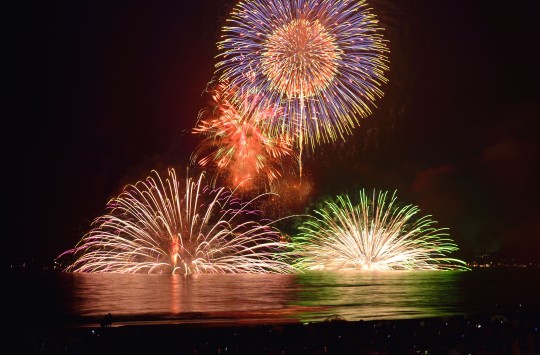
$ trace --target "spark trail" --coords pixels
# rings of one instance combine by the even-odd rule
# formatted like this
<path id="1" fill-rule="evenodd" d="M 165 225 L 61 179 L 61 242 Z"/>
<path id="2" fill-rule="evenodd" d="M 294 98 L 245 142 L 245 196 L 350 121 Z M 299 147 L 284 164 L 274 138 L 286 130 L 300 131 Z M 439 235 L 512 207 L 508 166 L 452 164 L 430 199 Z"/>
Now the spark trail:
<path id="1" fill-rule="evenodd" d="M 353 203 L 348 195 L 340 195 L 334 200 L 327 200 L 320 209 L 316 210 L 312 219 L 308 219 L 299 227 L 300 233 L 293 238 L 292 251 L 298 257 L 294 264 L 301 270 L 436 270 L 468 269 L 464 262 L 446 255 L 459 249 L 449 237 L 446 229 L 435 227 L 436 222 L 429 216 L 418 217 L 420 209 L 413 205 L 398 204 L 395 191 L 390 197 L 387 192 L 373 192 L 371 198 L 364 190 L 360 190 L 357 203 Z"/>
<path id="2" fill-rule="evenodd" d="M 210 273 L 284 273 L 293 272 L 292 267 L 277 259 L 284 245 L 279 241 L 280 233 L 262 220 L 257 212 L 249 209 L 250 202 L 241 202 L 234 195 L 234 191 L 224 188 L 213 189 L 204 184 L 204 172 L 195 180 L 187 178 L 184 186 L 177 178 L 174 169 L 169 169 L 168 176 L 164 181 L 155 170 L 147 179 L 125 187 L 122 193 L 107 204 L 107 212 L 94 220 L 91 230 L 81 239 L 74 249 L 68 250 L 59 256 L 59 260 L 71 260 L 64 271 L 81 272 L 145 273 L 174 273 L 187 274 Z"/>

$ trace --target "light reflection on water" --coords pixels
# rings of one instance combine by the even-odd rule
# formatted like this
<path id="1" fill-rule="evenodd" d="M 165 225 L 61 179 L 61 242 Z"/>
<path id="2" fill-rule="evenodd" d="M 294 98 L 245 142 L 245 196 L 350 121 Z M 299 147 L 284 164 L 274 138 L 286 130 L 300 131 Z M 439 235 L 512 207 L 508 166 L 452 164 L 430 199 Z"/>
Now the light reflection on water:
<path id="1" fill-rule="evenodd" d="M 457 280 L 462 272 L 412 271 L 396 271 L 393 272 L 335 273 L 325 273 L 305 275 L 300 277 L 300 283 L 305 284 L 305 291 L 300 294 L 299 303 L 308 305 L 326 306 L 333 313 L 347 320 L 394 319 L 439 316 L 459 313 L 457 306 L 459 299 L 457 288 Z M 310 322 L 314 316 L 318 318 L 328 317 L 328 311 L 302 315 Z"/>
<path id="2" fill-rule="evenodd" d="M 539 308 L 540 291 L 536 284 L 540 271 L 536 270 L 474 270 L 470 272 L 444 271 L 346 272 L 314 272 L 301 275 L 199 275 L 186 277 L 179 275 L 76 274 L 54 273 L 43 275 L 18 275 L 19 287 L 15 289 L 15 311 L 34 319 L 52 320 L 82 324 L 96 323 L 107 313 L 112 313 L 117 324 L 139 322 L 255 322 L 318 322 L 336 315 L 349 321 L 358 320 L 415 318 L 461 314 L 482 311 L 496 311 L 501 307 L 513 307 L 519 304 Z"/>
<path id="3" fill-rule="evenodd" d="M 73 274 L 74 293 L 79 301 L 74 306 L 73 311 L 84 317 L 99 316 L 111 311 L 118 317 L 181 318 L 217 320 L 222 319 L 296 319 L 304 322 L 317 321 L 336 315 L 348 320 L 423 317 L 455 313 L 457 298 L 455 282 L 459 272 L 423 272 L 311 273 L 300 275 L 199 275 L 186 277 L 178 275 L 155 275 Z"/>
<path id="4" fill-rule="evenodd" d="M 196 275 L 185 277 L 181 275 L 130 275 L 108 274 L 73 274 L 75 288 L 73 293 L 81 295 L 73 310 L 83 316 L 101 315 L 113 311 L 118 316 L 150 316 L 155 315 L 171 317 L 177 315 L 189 315 L 193 317 L 201 317 L 212 313 L 216 316 L 243 312 L 252 313 L 271 310 L 278 310 L 287 306 L 294 277 L 290 275 Z"/>

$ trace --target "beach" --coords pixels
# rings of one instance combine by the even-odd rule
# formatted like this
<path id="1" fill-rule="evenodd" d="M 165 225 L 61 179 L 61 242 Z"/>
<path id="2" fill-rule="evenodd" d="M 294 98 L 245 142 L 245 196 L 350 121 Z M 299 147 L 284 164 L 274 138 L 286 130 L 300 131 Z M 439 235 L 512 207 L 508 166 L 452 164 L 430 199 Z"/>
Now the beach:
<path id="1" fill-rule="evenodd" d="M 540 354 L 540 315 L 536 312 L 525 312 L 513 311 L 504 313 L 467 315 L 431 318 L 350 322 L 337 317 L 329 317 L 326 321 L 313 323 L 288 322 L 282 323 L 181 323 L 146 322 L 139 324 L 115 324 L 114 317 L 111 324 L 80 327 L 63 327 L 58 325 L 34 327 L 28 326 L 14 331 L 8 338 L 8 353 L 75 354 L 294 354 L 516 354 Z"/>

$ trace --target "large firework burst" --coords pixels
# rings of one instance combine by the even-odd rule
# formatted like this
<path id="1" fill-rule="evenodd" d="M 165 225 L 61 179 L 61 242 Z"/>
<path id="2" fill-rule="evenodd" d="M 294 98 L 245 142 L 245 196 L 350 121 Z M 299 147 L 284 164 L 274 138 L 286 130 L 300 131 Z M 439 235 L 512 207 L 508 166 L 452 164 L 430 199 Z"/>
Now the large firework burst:
<path id="1" fill-rule="evenodd" d="M 279 105 L 283 107 L 283 115 L 262 122 L 264 129 L 275 134 L 285 134 L 295 138 L 300 149 L 304 144 L 314 145 L 320 142 L 333 141 L 350 133 L 359 124 L 358 117 L 368 116 L 375 101 L 384 95 L 379 86 L 387 81 L 384 75 L 387 68 L 387 47 L 377 20 L 364 1 L 352 0 L 246 0 L 239 3 L 233 10 L 229 19 L 229 25 L 223 28 L 223 40 L 218 43 L 220 53 L 217 67 L 221 80 L 228 82 L 231 87 L 242 89 L 235 94 L 236 100 L 242 100 L 241 94 L 248 93 L 261 95 L 265 99 L 253 104 L 261 107 Z"/>
<path id="2" fill-rule="evenodd" d="M 152 273 L 251 273 L 292 272 L 292 267 L 276 259 L 283 245 L 279 241 L 280 233 L 262 220 L 255 211 L 249 210 L 249 202 L 244 203 L 235 198 L 233 191 L 223 188 L 213 189 L 203 184 L 204 173 L 200 174 L 198 180 L 186 179 L 185 187 L 178 181 L 174 169 L 169 169 L 167 178 L 163 181 L 155 170 L 145 181 L 140 181 L 133 185 L 128 185 L 118 197 L 112 199 L 107 206 L 107 213 L 95 220 L 92 228 L 73 249 L 62 254 L 60 258 L 69 257 L 73 259 L 65 271 L 81 272 Z"/>
<path id="3" fill-rule="evenodd" d="M 466 269 L 465 262 L 445 256 L 457 250 L 457 246 L 448 236 L 447 229 L 434 227 L 436 223 L 430 216 L 418 217 L 419 208 L 413 205 L 404 205 L 397 203 L 396 193 L 378 192 L 374 190 L 371 198 L 361 189 L 358 202 L 354 204 L 348 195 L 340 195 L 334 201 L 326 200 L 323 207 L 315 211 L 317 216 L 304 222 L 299 228 L 301 233 L 293 239 L 293 254 L 299 255 L 295 265 L 301 269 L 318 270 L 397 270 L 423 269 L 436 270 L 443 269 Z"/>
<path id="4" fill-rule="evenodd" d="M 219 83 L 212 91 L 212 102 L 210 107 L 201 111 L 199 115 L 199 121 L 193 132 L 202 136 L 203 139 L 192 156 L 192 160 L 201 166 L 206 167 L 213 165 L 217 168 L 217 176 L 225 176 L 229 186 L 245 191 L 253 190 L 261 185 L 271 186 L 274 181 L 279 178 L 284 167 L 284 158 L 294 156 L 292 148 L 292 140 L 284 136 L 271 136 L 260 131 L 259 123 L 264 120 L 272 120 L 281 111 L 277 108 L 272 107 L 258 108 L 251 108 L 247 101 L 253 102 L 257 100 L 257 95 L 245 95 L 241 103 L 236 104 L 231 100 L 234 90 L 225 91 L 225 85 Z"/>

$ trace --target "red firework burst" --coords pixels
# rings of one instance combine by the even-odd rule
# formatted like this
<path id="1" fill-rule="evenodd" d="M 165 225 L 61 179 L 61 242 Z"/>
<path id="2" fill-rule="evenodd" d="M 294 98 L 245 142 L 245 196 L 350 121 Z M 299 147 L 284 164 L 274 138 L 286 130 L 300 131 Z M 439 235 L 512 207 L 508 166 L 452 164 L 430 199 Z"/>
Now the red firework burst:
<path id="1" fill-rule="evenodd" d="M 225 90 L 225 85 L 219 84 L 211 91 L 212 99 L 209 107 L 201 111 L 198 123 L 192 132 L 204 137 L 192 156 L 192 161 L 196 164 L 203 167 L 214 167 L 217 171 L 216 176 L 222 177 L 228 185 L 246 191 L 254 190 L 263 187 L 267 189 L 280 177 L 283 170 L 287 165 L 285 158 L 293 158 L 292 139 L 285 136 L 271 136 L 260 130 L 260 124 L 266 121 L 275 119 L 282 113 L 279 108 L 270 106 L 263 110 L 259 109 L 255 110 L 252 103 L 258 99 L 256 95 L 243 95 L 243 102 L 233 102 L 234 93 L 230 89 Z"/>

